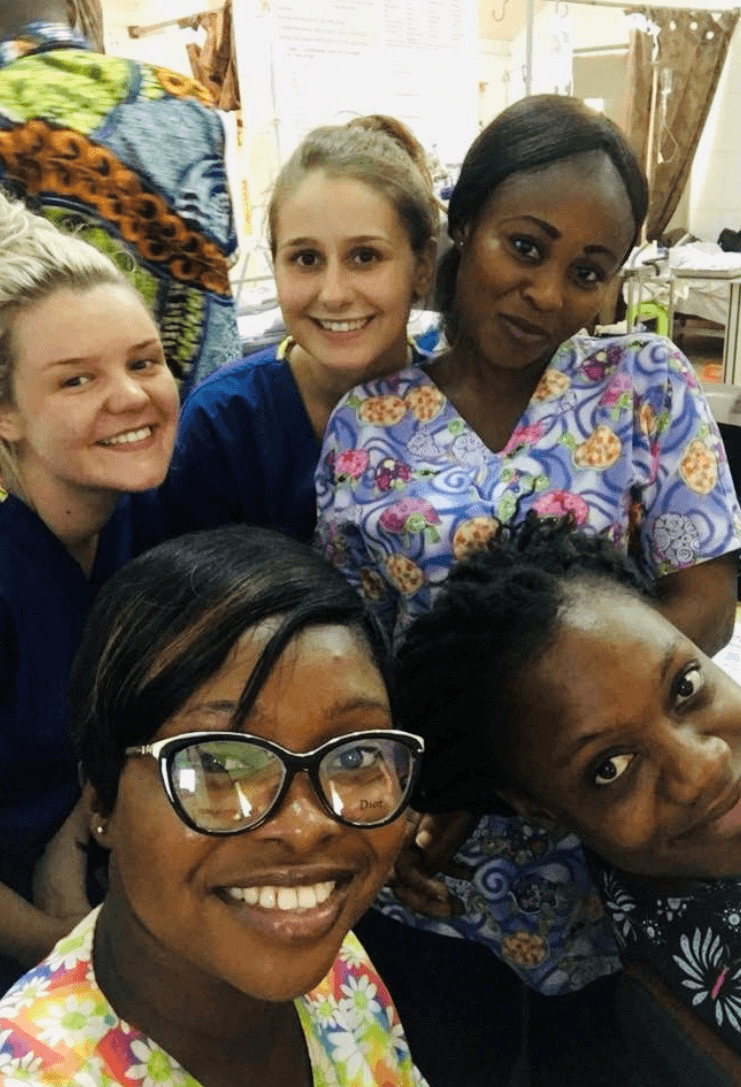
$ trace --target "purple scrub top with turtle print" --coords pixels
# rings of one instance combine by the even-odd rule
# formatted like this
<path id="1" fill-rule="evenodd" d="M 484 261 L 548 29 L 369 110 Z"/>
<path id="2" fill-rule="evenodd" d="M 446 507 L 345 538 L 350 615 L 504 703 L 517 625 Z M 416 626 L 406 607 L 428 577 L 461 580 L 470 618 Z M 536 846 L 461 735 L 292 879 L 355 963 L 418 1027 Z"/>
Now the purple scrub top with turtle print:
<path id="1" fill-rule="evenodd" d="M 423 370 L 417 367 L 355 388 L 341 401 L 330 419 L 317 471 L 318 545 L 364 594 L 390 629 L 396 631 L 428 608 L 436 585 L 444 580 L 451 565 L 490 538 L 498 523 L 520 519 L 531 509 L 543 515 L 572 513 L 577 523 L 605 533 L 656 577 L 732 552 L 741 546 L 741 514 L 719 432 L 689 362 L 669 339 L 645 333 L 599 339 L 580 333 L 557 350 L 504 449 L 492 453 Z M 601 918 L 595 917 L 595 892 L 577 845 L 552 842 L 550 848 L 508 850 L 501 844 L 523 834 L 522 821 L 490 816 L 458 857 L 476 865 L 475 900 L 453 927 L 458 934 L 485 941 L 536 988 L 553 993 L 579 988 L 597 974 L 615 969 L 614 951 Z M 451 933 L 450 926 L 409 914 L 410 923 Z M 516 890 L 537 885 L 539 906 Z M 506 948 L 528 942 L 528 955 L 508 956 Z M 579 933 L 579 954 L 574 956 L 572 933 Z"/>

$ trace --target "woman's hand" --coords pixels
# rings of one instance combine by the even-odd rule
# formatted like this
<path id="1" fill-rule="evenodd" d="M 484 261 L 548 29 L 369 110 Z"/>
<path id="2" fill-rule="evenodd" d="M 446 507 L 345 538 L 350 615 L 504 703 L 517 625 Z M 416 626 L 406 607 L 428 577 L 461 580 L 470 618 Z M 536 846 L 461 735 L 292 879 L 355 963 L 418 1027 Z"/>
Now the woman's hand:
<path id="1" fill-rule="evenodd" d="M 0 883 L 0 952 L 18 961 L 21 966 L 31 968 L 43 959 L 51 950 L 58 940 L 67 935 L 84 915 L 73 914 L 63 917 L 51 916 L 29 903 L 5 884 Z"/>
<path id="2" fill-rule="evenodd" d="M 450 864 L 451 858 L 471 833 L 476 820 L 469 812 L 458 811 L 436 815 L 423 815 L 409 812 L 409 827 L 405 843 L 398 857 L 390 884 L 399 900 L 410 908 L 437 919 L 447 919 L 459 915 L 463 909 L 462 903 L 450 892 L 444 880 L 433 876 L 437 871 L 459 879 L 470 880 L 471 870 L 465 866 Z"/>
<path id="3" fill-rule="evenodd" d="M 87 798 L 83 796 L 62 826 L 50 841 L 34 869 L 33 878 L 33 904 L 43 913 L 52 918 L 72 920 L 73 925 L 91 910 L 85 889 L 86 873 L 86 856 L 84 847 L 89 835 L 89 807 Z"/>

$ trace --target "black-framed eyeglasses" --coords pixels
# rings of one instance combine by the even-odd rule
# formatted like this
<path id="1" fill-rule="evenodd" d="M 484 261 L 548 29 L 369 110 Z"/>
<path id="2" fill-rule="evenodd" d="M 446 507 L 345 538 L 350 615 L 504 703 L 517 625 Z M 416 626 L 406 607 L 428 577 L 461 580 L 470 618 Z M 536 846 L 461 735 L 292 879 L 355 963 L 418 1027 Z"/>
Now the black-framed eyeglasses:
<path id="1" fill-rule="evenodd" d="M 306 772 L 324 809 L 342 825 L 364 828 L 380 827 L 395 820 L 406 805 L 418 773 L 425 742 L 418 736 L 395 730 L 349 732 L 307 752 L 296 753 L 263 738 L 236 732 L 198 731 L 126 749 L 127 756 L 152 756 L 157 760 L 163 785 L 172 807 L 186 825 L 201 833 L 220 836 L 239 833 L 262 825 L 277 811 L 296 774 Z"/>

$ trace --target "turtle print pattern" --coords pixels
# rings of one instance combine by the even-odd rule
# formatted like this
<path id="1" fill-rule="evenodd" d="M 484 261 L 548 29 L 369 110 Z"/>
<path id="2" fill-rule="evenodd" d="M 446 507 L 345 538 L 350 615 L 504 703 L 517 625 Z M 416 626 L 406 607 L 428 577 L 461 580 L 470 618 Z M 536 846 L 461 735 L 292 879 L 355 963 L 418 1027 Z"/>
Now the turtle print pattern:
<path id="1" fill-rule="evenodd" d="M 600 340 L 579 335 L 559 348 L 503 451 L 493 452 L 485 446 L 420 367 L 356 388 L 341 402 L 330 420 L 317 472 L 319 544 L 392 629 L 425 610 L 451 565 L 491 539 L 498 523 L 520 518 L 531 508 L 542 515 L 572 515 L 577 523 L 604 533 L 658 576 L 740 548 L 741 517 L 720 436 L 688 362 L 670 341 L 649 334 Z M 378 904 L 382 911 L 417 927 L 483 942 L 535 989 L 548 994 L 571 992 L 618 968 L 617 950 L 577 839 L 572 835 L 543 835 L 519 819 L 488 815 L 456 857 L 475 872 L 471 883 L 449 882 L 466 909 L 461 916 L 442 923 L 407 910 L 386 891 Z M 356 470 L 350 479 L 337 469 L 351 462 Z"/>
<path id="2" fill-rule="evenodd" d="M 607 535 L 621 548 L 632 551 L 644 569 L 657 577 L 737 549 L 741 543 L 741 518 L 720 435 L 687 360 L 669 340 L 646 334 L 604 339 L 576 336 L 557 351 L 504 449 L 490 451 L 420 367 L 355 388 L 338 406 L 329 422 L 317 473 L 319 546 L 360 590 L 372 584 L 372 602 L 390 628 L 397 628 L 428 608 L 432 594 L 452 563 L 488 541 L 497 523 L 520 519 L 531 509 L 542 515 L 572 515 L 577 523 Z"/>

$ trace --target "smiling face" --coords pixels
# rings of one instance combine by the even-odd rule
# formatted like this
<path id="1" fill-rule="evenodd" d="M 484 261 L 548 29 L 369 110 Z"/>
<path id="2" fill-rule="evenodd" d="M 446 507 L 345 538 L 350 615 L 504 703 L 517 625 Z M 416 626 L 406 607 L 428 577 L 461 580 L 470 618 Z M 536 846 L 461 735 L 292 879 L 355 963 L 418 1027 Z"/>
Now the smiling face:
<path id="1" fill-rule="evenodd" d="M 517 806 L 524 811 L 537 806 L 577 832 L 594 851 L 625 871 L 650 876 L 724 877 L 741 875 L 741 689 L 651 606 L 618 589 L 574 587 L 553 644 L 518 683 L 515 695 L 520 726 L 515 743 L 512 772 L 538 804 L 521 798 Z"/>
<path id="2" fill-rule="evenodd" d="M 404 818 L 371 831 L 341 825 L 322 808 L 305 773 L 297 775 L 278 811 L 263 825 L 230 837 L 209 837 L 187 828 L 169 804 L 153 757 L 128 759 L 121 777 L 117 800 L 101 840 L 111 848 L 111 902 L 118 915 L 118 928 L 151 965 L 147 984 L 171 992 L 174 978 L 183 991 L 191 984 L 195 993 L 237 991 L 263 1001 L 284 1001 L 310 990 L 329 971 L 348 930 L 371 903 L 390 871 L 403 836 Z M 326 626 L 306 629 L 288 646 L 257 698 L 243 728 L 296 752 L 309 751 L 330 739 L 352 731 L 391 728 L 386 688 L 363 641 L 346 627 Z M 169 738 L 191 730 L 227 730 L 236 704 L 274 624 L 266 622 L 242 637 L 223 666 L 152 739 Z"/>
<path id="3" fill-rule="evenodd" d="M 149 489 L 159 484 L 166 474 L 176 430 L 178 395 L 175 381 L 167 366 L 156 326 L 138 296 L 124 285 L 101 285 L 81 292 L 63 288 L 18 313 L 11 328 L 14 361 L 12 405 L 0 408 L 0 435 L 13 444 L 24 486 L 31 498 L 50 488 L 76 499 L 85 492 L 117 493 Z"/>
<path id="4" fill-rule="evenodd" d="M 320 365 L 347 376 L 353 383 L 405 367 L 407 356 L 407 322 L 413 300 L 428 293 L 433 270 L 434 241 L 421 256 L 413 252 L 408 234 L 392 203 L 378 191 L 357 179 L 329 177 L 320 169 L 311 171 L 279 208 L 275 232 L 275 276 L 279 301 L 288 329 L 298 344 Z"/>
<path id="5" fill-rule="evenodd" d="M 591 152 L 557 162 L 540 170 L 513 174 L 497 188 L 476 223 L 455 240 L 461 245 L 461 259 L 456 286 L 455 308 L 461 340 L 495 368 L 522 370 L 550 359 L 556 348 L 597 315 L 608 285 L 622 263 L 635 231 L 629 199 L 621 178 L 605 153 Z"/>

